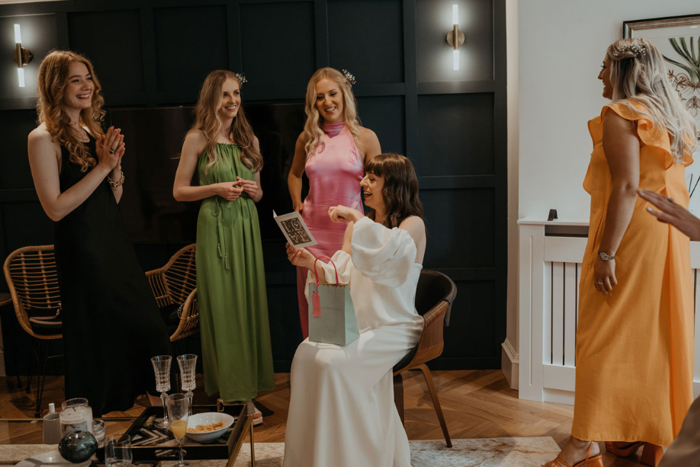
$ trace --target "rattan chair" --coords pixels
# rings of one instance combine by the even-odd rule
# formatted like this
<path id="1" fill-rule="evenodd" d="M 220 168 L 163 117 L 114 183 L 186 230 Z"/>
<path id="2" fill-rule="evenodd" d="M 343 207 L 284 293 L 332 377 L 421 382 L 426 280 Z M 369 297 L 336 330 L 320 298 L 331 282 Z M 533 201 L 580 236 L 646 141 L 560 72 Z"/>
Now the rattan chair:
<path id="1" fill-rule="evenodd" d="M 11 253 L 5 260 L 3 269 L 10 293 L 17 319 L 23 330 L 33 338 L 32 345 L 37 361 L 37 388 L 35 416 L 39 418 L 45 380 L 46 362 L 48 358 L 49 341 L 62 338 L 62 325 L 60 317 L 61 300 L 53 245 L 23 247 Z M 31 369 L 26 391 L 30 393 Z"/>
<path id="2" fill-rule="evenodd" d="M 197 333 L 199 329 L 199 313 L 197 305 L 196 271 L 195 256 L 195 244 L 190 244 L 174 254 L 165 266 L 161 268 L 145 272 L 158 305 L 162 309 L 178 310 L 179 320 L 176 328 L 170 337 L 170 341 L 174 342 Z"/>
<path id="3" fill-rule="evenodd" d="M 424 377 L 437 415 L 443 432 L 447 447 L 452 447 L 451 441 L 430 371 L 425 363 L 440 356 L 444 348 L 443 327 L 449 325 L 452 304 L 457 292 L 456 284 L 446 275 L 436 271 L 422 269 L 416 292 L 416 309 L 424 318 L 424 328 L 420 339 L 415 348 L 394 367 L 394 385 L 395 403 L 403 424 L 404 420 L 403 372 L 411 370 L 420 370 Z"/>

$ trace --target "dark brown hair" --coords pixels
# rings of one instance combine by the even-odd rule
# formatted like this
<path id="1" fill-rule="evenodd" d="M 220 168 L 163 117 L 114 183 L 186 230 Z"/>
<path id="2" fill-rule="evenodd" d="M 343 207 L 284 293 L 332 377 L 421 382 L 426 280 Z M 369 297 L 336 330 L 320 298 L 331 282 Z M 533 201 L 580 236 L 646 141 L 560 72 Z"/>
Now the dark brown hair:
<path id="1" fill-rule="evenodd" d="M 384 186 L 382 190 L 382 196 L 384 201 L 386 212 L 383 224 L 389 228 L 397 227 L 407 218 L 413 216 L 423 218 L 423 207 L 418 196 L 419 189 L 418 180 L 413 166 L 410 160 L 405 156 L 391 153 L 387 153 L 373 157 L 365 166 L 365 173 L 371 173 L 377 176 L 384 177 Z M 369 219 L 375 220 L 375 211 L 371 208 L 368 214 Z"/>

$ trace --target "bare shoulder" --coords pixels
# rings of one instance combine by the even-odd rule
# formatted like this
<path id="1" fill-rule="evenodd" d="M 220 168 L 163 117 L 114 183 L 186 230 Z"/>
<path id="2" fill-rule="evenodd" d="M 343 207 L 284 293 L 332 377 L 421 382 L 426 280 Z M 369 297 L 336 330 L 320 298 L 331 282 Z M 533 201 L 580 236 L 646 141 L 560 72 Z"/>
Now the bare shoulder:
<path id="1" fill-rule="evenodd" d="M 304 146 L 306 143 L 306 134 L 303 130 L 299 135 L 296 142 L 297 146 L 302 145 L 300 146 Z"/>
<path id="2" fill-rule="evenodd" d="M 28 140 L 29 142 L 38 143 L 52 143 L 53 139 L 46 127 L 43 123 L 29 133 Z"/>
<path id="3" fill-rule="evenodd" d="M 202 146 L 206 145 L 207 140 L 204 134 L 201 130 L 197 129 L 192 129 L 187 132 L 185 139 L 185 142 L 189 142 L 190 144 L 194 144 L 198 145 L 201 144 Z"/>
<path id="4" fill-rule="evenodd" d="M 364 127 L 360 127 L 359 129 L 360 137 L 361 138 L 363 142 L 371 142 L 378 141 L 378 137 L 374 131 L 368 128 Z"/>
<path id="5" fill-rule="evenodd" d="M 411 236 L 416 244 L 418 244 L 424 241 L 426 237 L 425 226 L 423 219 L 417 216 L 412 216 L 403 220 L 400 225 L 399 228 L 408 232 Z"/>

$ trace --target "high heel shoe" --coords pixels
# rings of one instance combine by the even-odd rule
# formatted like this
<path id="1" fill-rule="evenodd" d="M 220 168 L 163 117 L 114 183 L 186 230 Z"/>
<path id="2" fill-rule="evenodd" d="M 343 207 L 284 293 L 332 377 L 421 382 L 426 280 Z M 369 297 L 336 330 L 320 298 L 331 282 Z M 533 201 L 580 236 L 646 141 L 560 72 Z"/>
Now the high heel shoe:
<path id="1" fill-rule="evenodd" d="M 660 446 L 649 443 L 644 443 L 643 442 L 644 446 L 640 460 L 641 463 L 649 466 L 656 467 L 660 461 L 664 453 L 662 447 Z"/>
<path id="2" fill-rule="evenodd" d="M 619 457 L 628 457 L 635 453 L 639 447 L 645 444 L 642 442 L 637 442 L 631 443 L 624 447 L 619 447 L 615 446 L 613 442 L 605 442 L 606 451 Z"/>
<path id="3" fill-rule="evenodd" d="M 553 461 L 549 461 L 541 467 L 604 467 L 602 456 L 600 453 L 590 458 L 590 453 L 592 449 L 593 442 L 591 442 L 588 449 L 585 459 L 576 463 L 573 466 L 565 462 L 558 456 Z"/>

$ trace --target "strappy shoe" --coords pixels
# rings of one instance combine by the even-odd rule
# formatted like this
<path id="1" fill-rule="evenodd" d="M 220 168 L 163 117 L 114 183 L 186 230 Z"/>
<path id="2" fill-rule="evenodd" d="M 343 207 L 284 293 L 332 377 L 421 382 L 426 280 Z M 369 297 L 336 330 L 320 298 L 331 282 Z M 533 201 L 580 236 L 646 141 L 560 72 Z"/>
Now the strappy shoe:
<path id="1" fill-rule="evenodd" d="M 619 457 L 628 457 L 635 453 L 644 443 L 642 442 L 634 442 L 627 445 L 623 447 L 615 446 L 614 442 L 605 442 L 606 451 Z"/>
<path id="2" fill-rule="evenodd" d="M 603 459 L 602 458 L 602 454 L 598 454 L 590 458 L 590 453 L 592 449 L 593 442 L 591 442 L 588 449 L 585 459 L 576 463 L 577 464 L 571 465 L 563 461 L 558 455 L 553 461 L 549 461 L 541 467 L 604 467 Z"/>

